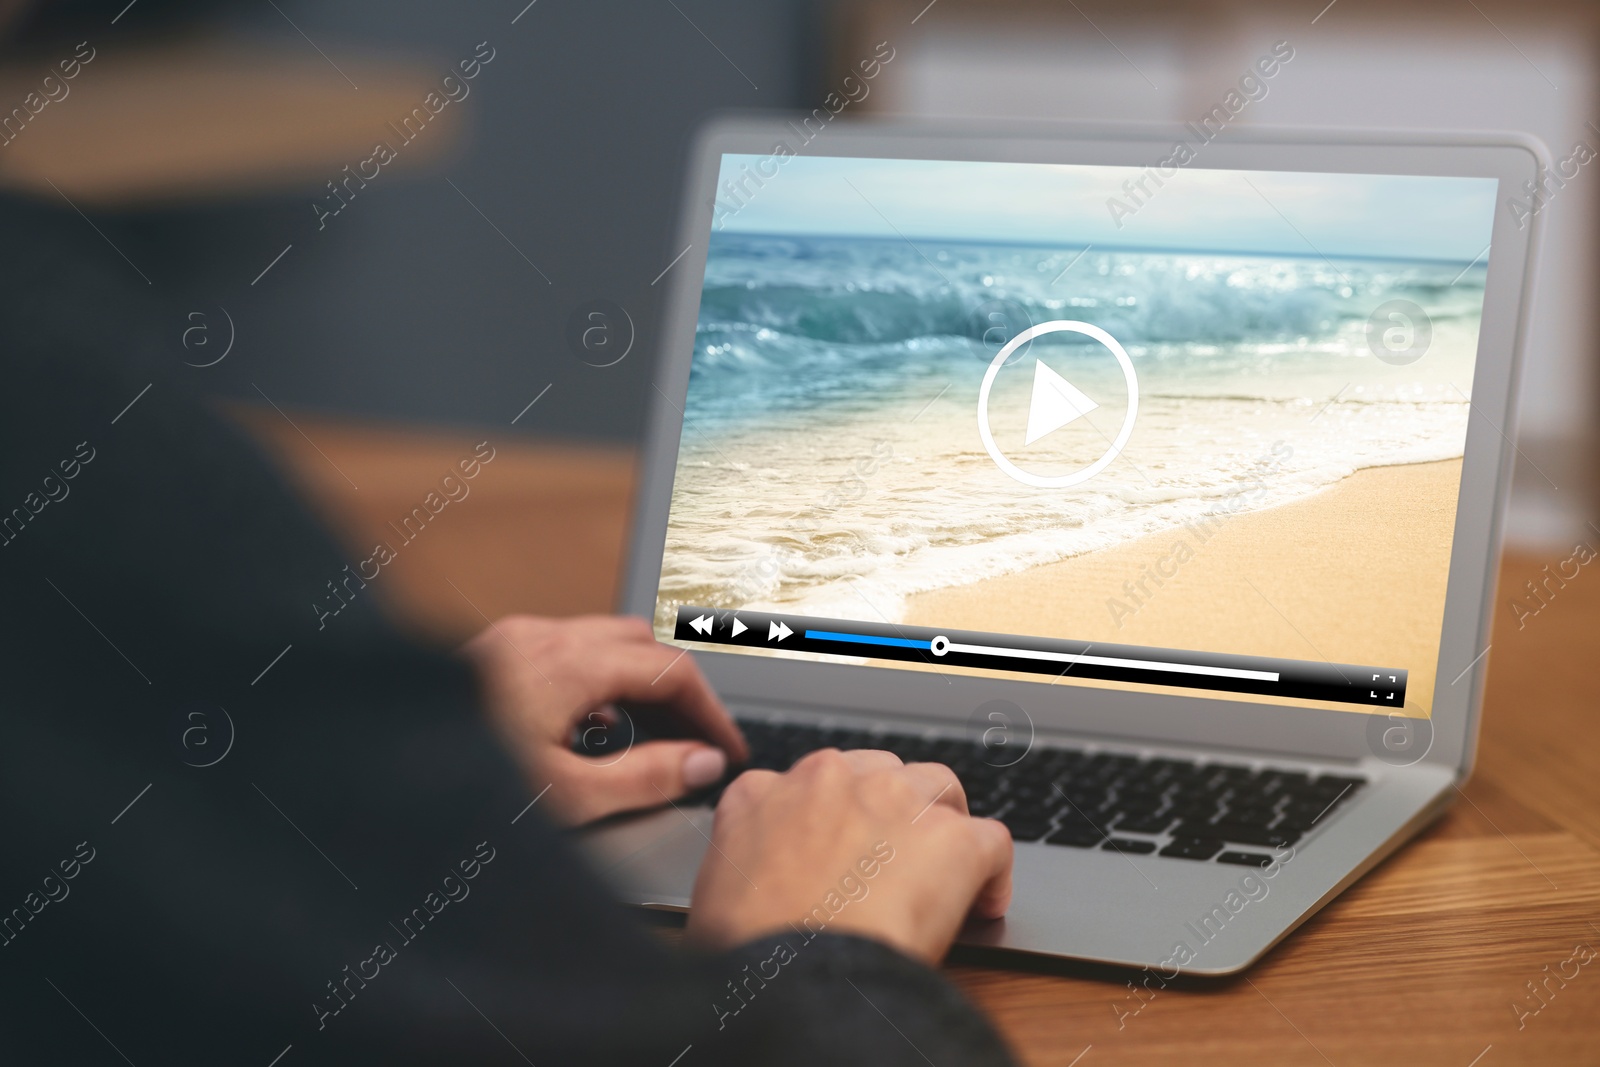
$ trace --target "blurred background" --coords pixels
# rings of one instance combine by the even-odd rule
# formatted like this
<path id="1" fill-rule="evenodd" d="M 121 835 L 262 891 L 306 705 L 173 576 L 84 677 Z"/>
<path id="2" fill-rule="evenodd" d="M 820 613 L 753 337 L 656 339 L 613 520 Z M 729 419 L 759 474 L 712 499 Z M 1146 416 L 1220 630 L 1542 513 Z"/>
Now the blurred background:
<path id="1" fill-rule="evenodd" d="M 454 521 L 404 565 L 389 595 L 442 636 L 467 632 L 503 610 L 604 610 L 613 596 L 635 445 L 650 397 L 665 273 L 679 254 L 673 229 L 689 135 L 708 115 L 730 108 L 810 111 L 882 40 L 895 50 L 857 113 L 1103 120 L 1189 120 L 1204 114 L 1274 42 L 1289 41 L 1296 57 L 1237 122 L 1530 132 L 1565 160 L 1580 142 L 1600 150 L 1596 70 L 1600 6 L 1569 1 L 1145 0 L 855 0 L 488 0 L 310 3 L 300 0 L 62 0 L 23 14 L 0 62 L 0 108 L 20 103 L 61 60 L 91 52 L 65 97 L 36 114 L 0 113 L 0 185 L 96 227 L 160 311 L 173 368 L 276 449 L 354 542 L 411 507 L 466 442 L 490 438 L 510 455 L 469 521 Z M 1517 546 L 1542 553 L 1592 537 L 1599 374 L 1595 373 L 1596 179 L 1587 164 L 1547 204 L 1509 533 Z M 570 327 L 597 298 L 625 308 L 634 344 L 613 366 L 585 363 L 569 340 Z M 481 550 L 488 529 L 503 543 L 566 565 L 532 567 Z M 370 181 L 353 178 L 380 139 L 401 146 Z M 436 588 L 446 564 L 468 605 Z M 430 91 L 449 98 L 436 114 L 416 110 Z"/>

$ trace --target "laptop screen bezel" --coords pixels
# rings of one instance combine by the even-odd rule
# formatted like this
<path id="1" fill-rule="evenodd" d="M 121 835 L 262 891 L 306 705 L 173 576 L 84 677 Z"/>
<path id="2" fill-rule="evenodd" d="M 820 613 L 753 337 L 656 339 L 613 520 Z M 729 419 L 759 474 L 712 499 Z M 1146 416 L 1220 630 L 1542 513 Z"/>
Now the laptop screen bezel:
<path id="1" fill-rule="evenodd" d="M 1212 169 L 1491 177 L 1499 182 L 1439 655 L 1428 762 L 1468 768 L 1487 663 L 1488 633 L 1505 498 L 1514 459 L 1516 368 L 1520 362 L 1537 217 L 1525 228 L 1505 205 L 1549 160 L 1541 144 L 1519 135 L 1453 135 L 1262 129 L 1235 130 L 1207 145 L 1190 168 Z M 780 141 L 807 155 L 1148 166 L 1168 156 L 1183 130 L 1159 126 L 1092 127 L 988 122 L 976 125 L 834 120 L 802 148 L 800 128 L 778 117 L 728 117 L 704 127 L 691 155 L 675 247 L 688 249 L 670 275 L 648 424 L 641 455 L 622 611 L 649 619 L 654 614 L 720 165 L 724 153 L 769 155 Z M 782 705 L 964 724 L 979 705 L 998 699 L 1018 703 L 1038 731 L 1355 761 L 1378 754 L 1373 740 L 1391 724 L 1387 715 L 1312 706 L 1281 706 L 1191 695 L 1138 692 L 1019 678 L 1015 680 L 695 650 L 700 665 L 729 704 Z"/>

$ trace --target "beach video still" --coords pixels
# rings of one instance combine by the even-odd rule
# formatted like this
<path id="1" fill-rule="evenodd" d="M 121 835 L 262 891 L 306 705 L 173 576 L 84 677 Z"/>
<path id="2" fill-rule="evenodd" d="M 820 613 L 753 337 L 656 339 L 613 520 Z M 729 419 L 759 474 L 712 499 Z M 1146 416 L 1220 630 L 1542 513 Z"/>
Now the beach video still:
<path id="1" fill-rule="evenodd" d="M 658 636 L 671 640 L 679 607 L 692 606 L 1336 664 L 1384 664 L 1410 672 L 1403 713 L 1427 716 L 1432 703 L 1496 192 L 1492 179 L 1119 167 L 868 158 L 725 156 L 714 214 L 655 618 Z M 1066 669 L 1059 683 L 1145 689 L 1140 683 L 1076 678 Z M 896 662 L 885 669 L 998 671 Z"/>

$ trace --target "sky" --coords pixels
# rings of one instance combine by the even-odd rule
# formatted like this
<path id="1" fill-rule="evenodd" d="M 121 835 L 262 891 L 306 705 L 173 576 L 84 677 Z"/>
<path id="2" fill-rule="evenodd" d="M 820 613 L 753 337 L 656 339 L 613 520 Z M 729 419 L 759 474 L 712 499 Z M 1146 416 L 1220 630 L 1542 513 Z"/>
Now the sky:
<path id="1" fill-rule="evenodd" d="M 914 237 L 941 239 L 1345 257 L 1375 257 L 1469 262 L 1482 255 L 1491 235 L 1497 182 L 1480 178 L 1206 170 L 1197 162 L 1163 181 L 1140 206 L 1121 186 L 1141 168 L 1099 166 L 798 156 L 787 158 L 759 189 L 752 178 L 736 200 L 723 184 L 771 157 L 725 154 L 718 186 L 720 232 Z M 1134 211 L 1118 225 L 1106 203 L 1114 196 Z"/>

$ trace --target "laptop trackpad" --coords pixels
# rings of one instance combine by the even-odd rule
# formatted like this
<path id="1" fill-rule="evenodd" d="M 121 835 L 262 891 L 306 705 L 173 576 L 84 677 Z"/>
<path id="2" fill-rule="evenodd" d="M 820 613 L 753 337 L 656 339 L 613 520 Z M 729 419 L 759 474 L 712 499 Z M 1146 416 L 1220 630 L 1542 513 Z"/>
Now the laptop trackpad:
<path id="1" fill-rule="evenodd" d="M 577 844 L 618 896 L 628 903 L 673 909 L 687 909 L 697 870 L 709 845 L 713 813 L 710 808 L 669 808 L 619 820 L 580 832 Z"/>

